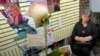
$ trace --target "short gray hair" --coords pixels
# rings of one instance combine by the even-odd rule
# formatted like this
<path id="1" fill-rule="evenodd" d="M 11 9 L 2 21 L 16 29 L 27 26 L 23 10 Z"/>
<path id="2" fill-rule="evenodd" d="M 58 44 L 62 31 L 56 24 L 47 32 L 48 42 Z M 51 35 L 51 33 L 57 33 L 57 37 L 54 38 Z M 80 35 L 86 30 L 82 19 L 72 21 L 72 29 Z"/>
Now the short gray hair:
<path id="1" fill-rule="evenodd" d="M 90 9 L 85 9 L 82 14 L 82 15 L 86 15 L 90 16 L 92 12 Z"/>

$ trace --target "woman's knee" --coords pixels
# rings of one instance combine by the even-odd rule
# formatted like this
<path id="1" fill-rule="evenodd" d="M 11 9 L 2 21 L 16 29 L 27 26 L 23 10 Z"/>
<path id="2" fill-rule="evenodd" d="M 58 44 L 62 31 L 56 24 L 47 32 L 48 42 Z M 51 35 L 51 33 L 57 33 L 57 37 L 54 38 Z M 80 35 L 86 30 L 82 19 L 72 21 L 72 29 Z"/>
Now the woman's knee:
<path id="1" fill-rule="evenodd" d="M 89 48 L 84 48 L 80 51 L 82 51 L 82 55 L 89 56 L 89 55 L 91 51 L 91 49 Z"/>
<path id="2" fill-rule="evenodd" d="M 72 52 L 76 54 L 79 54 L 81 49 L 80 48 L 79 46 L 75 45 L 74 45 L 70 48 L 72 48 Z"/>

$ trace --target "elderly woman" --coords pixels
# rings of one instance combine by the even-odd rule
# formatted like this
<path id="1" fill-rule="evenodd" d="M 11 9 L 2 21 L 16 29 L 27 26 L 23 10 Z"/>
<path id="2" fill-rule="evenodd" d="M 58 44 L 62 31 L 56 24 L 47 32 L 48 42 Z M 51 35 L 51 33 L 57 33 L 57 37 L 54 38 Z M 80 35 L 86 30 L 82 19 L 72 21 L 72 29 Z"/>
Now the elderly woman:
<path id="1" fill-rule="evenodd" d="M 89 56 L 90 54 L 90 52 L 94 44 L 94 39 L 96 38 L 97 34 L 97 30 L 95 29 L 97 29 L 94 23 L 90 20 L 90 16 L 91 12 L 89 9 L 86 9 L 83 13 L 80 21 L 77 23 L 76 24 L 73 30 L 72 34 L 71 38 L 72 36 L 72 41 L 71 39 L 72 43 L 71 41 L 71 46 L 73 53 L 77 55 L 78 56 Z"/>

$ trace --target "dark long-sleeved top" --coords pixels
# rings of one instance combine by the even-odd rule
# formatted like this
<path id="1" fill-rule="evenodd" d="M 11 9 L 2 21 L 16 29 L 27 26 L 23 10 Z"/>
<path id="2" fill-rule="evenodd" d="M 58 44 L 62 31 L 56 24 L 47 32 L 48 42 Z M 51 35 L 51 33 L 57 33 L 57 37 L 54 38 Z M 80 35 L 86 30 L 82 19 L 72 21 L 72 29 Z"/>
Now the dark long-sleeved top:
<path id="1" fill-rule="evenodd" d="M 78 24 L 77 22 L 73 30 L 72 34 L 71 38 L 72 36 L 72 41 L 73 43 L 77 42 L 79 42 L 75 40 L 75 36 L 84 37 L 88 36 L 92 36 L 92 40 L 90 41 L 85 42 L 86 45 L 88 42 L 94 42 L 92 41 L 96 38 L 97 34 L 97 29 L 95 24 L 91 21 L 89 21 L 87 27 L 84 27 L 81 20 L 80 22 L 79 20 Z M 80 43 L 81 43 L 81 42 L 80 41 Z"/>

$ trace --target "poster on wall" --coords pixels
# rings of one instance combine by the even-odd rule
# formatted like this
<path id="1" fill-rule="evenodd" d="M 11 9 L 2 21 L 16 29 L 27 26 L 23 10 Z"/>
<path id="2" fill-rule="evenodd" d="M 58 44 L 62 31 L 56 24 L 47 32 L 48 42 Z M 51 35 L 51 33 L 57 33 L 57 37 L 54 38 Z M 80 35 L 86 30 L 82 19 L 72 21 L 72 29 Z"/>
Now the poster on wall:
<path id="1" fill-rule="evenodd" d="M 16 5 L 16 1 L 18 0 L 14 0 L 10 2 L 5 4 L 4 6 L 4 10 L 1 11 L 3 12 L 1 12 L 3 16 L 5 16 L 6 19 L 8 24 L 12 27 L 15 32 L 18 33 L 18 37 L 15 38 L 16 41 L 20 40 L 27 37 L 27 34 L 30 30 L 32 32 L 36 32 L 34 28 L 35 28 L 34 23 L 34 19 L 33 21 L 31 17 L 26 17 L 22 15 L 20 11 L 20 7 L 19 7 L 17 3 Z M 32 22 L 32 23 L 31 24 L 31 22 Z M 31 25 L 32 25 L 32 26 L 31 27 Z"/>
<path id="2" fill-rule="evenodd" d="M 60 0 L 47 0 L 47 4 L 49 12 L 55 12 L 60 11 Z"/>

